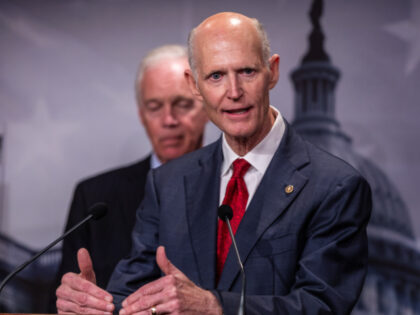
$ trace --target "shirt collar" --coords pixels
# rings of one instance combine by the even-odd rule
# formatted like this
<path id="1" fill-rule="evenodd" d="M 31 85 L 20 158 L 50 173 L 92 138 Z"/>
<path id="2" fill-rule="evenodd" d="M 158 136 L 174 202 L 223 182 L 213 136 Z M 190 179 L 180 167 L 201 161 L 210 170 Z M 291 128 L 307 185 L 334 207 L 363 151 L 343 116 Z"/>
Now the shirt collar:
<path id="1" fill-rule="evenodd" d="M 224 158 L 223 162 L 221 175 L 224 176 L 229 170 L 232 163 L 238 158 L 243 158 L 249 162 L 251 166 L 261 173 L 264 174 L 282 139 L 285 129 L 285 123 L 279 110 L 272 106 L 269 107 L 275 112 L 276 116 L 274 123 L 269 132 L 260 143 L 255 146 L 252 150 L 242 157 L 238 156 L 231 148 L 227 142 L 224 133 L 222 139 L 222 149 Z"/>
<path id="2" fill-rule="evenodd" d="M 154 152 L 151 154 L 150 165 L 151 169 L 157 168 L 158 167 L 162 165 L 162 164 L 155 153 Z"/>

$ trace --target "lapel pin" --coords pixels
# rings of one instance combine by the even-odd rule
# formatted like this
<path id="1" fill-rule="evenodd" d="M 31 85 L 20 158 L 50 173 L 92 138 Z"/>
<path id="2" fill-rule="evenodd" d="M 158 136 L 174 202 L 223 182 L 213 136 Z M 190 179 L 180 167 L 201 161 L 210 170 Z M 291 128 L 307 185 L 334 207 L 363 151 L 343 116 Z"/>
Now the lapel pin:
<path id="1" fill-rule="evenodd" d="M 287 185 L 285 188 L 286 195 L 287 194 L 289 194 L 293 192 L 294 188 L 294 186 L 292 185 Z"/>

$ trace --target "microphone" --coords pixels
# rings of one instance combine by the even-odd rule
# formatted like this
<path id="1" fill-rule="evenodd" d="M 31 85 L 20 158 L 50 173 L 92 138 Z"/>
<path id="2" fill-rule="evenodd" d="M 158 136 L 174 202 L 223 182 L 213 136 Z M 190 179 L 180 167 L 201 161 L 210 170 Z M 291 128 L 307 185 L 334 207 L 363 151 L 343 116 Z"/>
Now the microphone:
<path id="1" fill-rule="evenodd" d="M 101 218 L 106 214 L 108 210 L 108 206 L 104 203 L 100 202 L 95 204 L 89 208 L 88 214 L 84 219 L 67 231 L 61 236 L 39 252 L 27 261 L 19 266 L 13 271 L 6 276 L 0 285 L 0 293 L 9 280 L 13 278 L 16 274 L 23 270 L 26 266 L 30 264 L 52 247 L 62 240 L 68 235 L 90 220 L 93 219 L 97 220 Z"/>
<path id="2" fill-rule="evenodd" d="M 246 280 L 245 273 L 241 259 L 239 253 L 236 243 L 234 235 L 230 224 L 230 220 L 231 220 L 233 216 L 233 212 L 232 208 L 228 205 L 227 205 L 222 204 L 218 209 L 218 215 L 221 220 L 227 223 L 228 228 L 232 241 L 235 251 L 239 266 L 241 270 L 242 280 L 242 284 L 240 301 L 238 309 L 238 315 L 244 315 L 245 313 L 245 292 Z"/>

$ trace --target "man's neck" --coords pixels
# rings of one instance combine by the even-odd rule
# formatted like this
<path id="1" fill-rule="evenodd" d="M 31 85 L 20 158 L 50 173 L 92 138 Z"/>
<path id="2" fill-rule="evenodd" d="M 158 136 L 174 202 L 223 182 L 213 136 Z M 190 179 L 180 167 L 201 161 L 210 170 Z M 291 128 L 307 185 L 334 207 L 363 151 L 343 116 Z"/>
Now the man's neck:
<path id="1" fill-rule="evenodd" d="M 270 107 L 267 114 L 267 122 L 259 132 L 255 135 L 248 137 L 231 137 L 225 134 L 226 140 L 229 145 L 234 152 L 239 156 L 244 156 L 260 143 L 269 132 L 273 125 L 276 117 L 275 113 Z"/>

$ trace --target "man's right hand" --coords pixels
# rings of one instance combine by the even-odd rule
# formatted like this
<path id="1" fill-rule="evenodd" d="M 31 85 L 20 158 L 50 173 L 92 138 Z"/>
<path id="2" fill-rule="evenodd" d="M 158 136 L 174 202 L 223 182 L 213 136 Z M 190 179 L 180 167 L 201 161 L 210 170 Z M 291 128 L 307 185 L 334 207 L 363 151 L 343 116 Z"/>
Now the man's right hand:
<path id="1" fill-rule="evenodd" d="M 80 248 L 77 254 L 77 258 L 80 271 L 80 274 L 70 273 L 66 273 L 61 280 L 61 284 L 56 291 L 57 300 L 56 304 L 58 313 L 97 314 L 111 314 L 115 308 L 112 302 L 113 298 L 111 294 L 96 286 L 96 279 L 89 253 L 85 248 Z"/>

